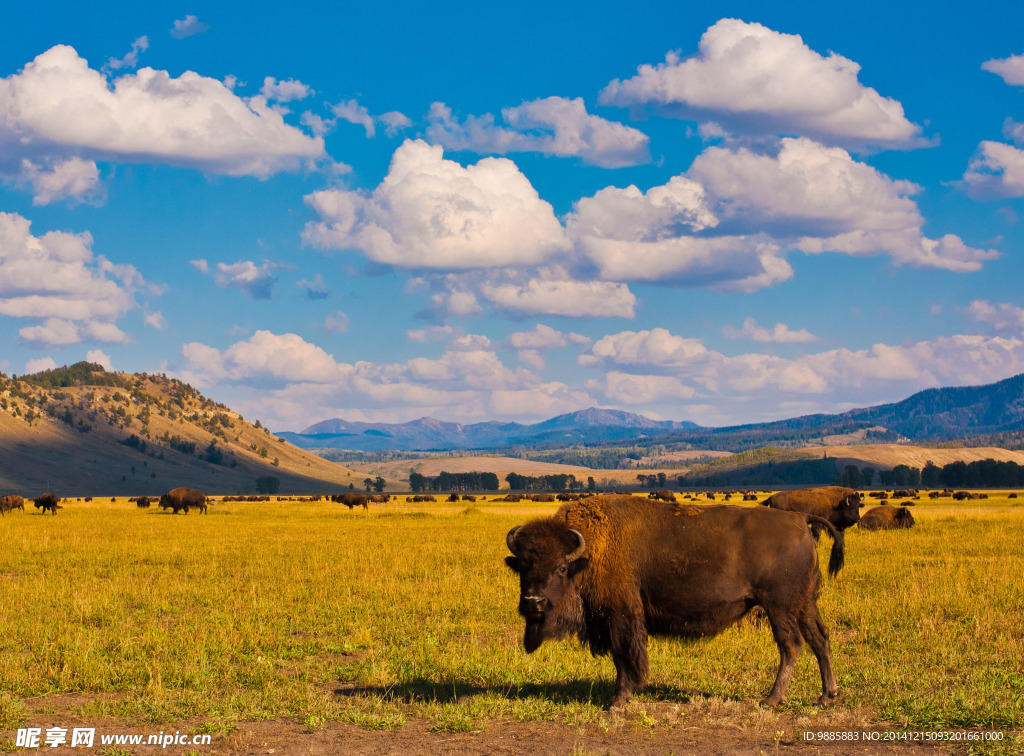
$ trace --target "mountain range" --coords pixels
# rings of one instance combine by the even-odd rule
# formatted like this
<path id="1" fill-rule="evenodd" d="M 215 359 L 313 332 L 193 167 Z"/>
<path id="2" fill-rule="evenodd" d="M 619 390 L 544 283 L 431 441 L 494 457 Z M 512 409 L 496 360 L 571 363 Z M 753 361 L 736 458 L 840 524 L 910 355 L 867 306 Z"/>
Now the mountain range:
<path id="1" fill-rule="evenodd" d="M 498 448 L 514 446 L 548 446 L 633 440 L 637 438 L 700 428 L 697 424 L 690 422 L 658 421 L 636 414 L 616 410 L 590 408 L 556 417 L 534 424 L 484 422 L 466 425 L 427 417 L 404 423 L 364 423 L 333 419 L 318 422 L 298 433 L 282 432 L 277 435 L 302 449 L 333 448 L 365 451 L 406 450 L 440 451 L 444 450 Z"/>
<path id="2" fill-rule="evenodd" d="M 1024 373 L 989 385 L 927 389 L 898 402 L 833 414 L 815 414 L 772 422 L 709 429 L 687 421 L 656 421 L 630 412 L 593 408 L 561 415 L 536 424 L 487 422 L 465 425 L 426 417 L 406 423 L 359 423 L 336 419 L 321 421 L 298 433 L 282 432 L 277 435 L 304 449 L 329 448 L 362 451 L 428 451 L 551 447 L 563 445 L 603 445 L 627 442 L 642 446 L 661 444 L 683 444 L 703 449 L 736 452 L 768 445 L 791 447 L 814 443 L 828 437 L 858 435 L 861 441 L 886 442 L 963 440 L 994 435 L 1024 436 Z"/>

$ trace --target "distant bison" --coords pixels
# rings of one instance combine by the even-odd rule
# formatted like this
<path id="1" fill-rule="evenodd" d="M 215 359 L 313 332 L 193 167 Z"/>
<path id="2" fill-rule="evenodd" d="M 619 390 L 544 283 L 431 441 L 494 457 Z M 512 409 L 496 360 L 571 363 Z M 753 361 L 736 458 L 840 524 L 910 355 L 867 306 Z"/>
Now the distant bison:
<path id="1" fill-rule="evenodd" d="M 33 499 L 34 505 L 36 508 L 41 509 L 44 515 L 48 509 L 54 516 L 58 508 L 58 499 L 53 493 L 47 493 L 39 497 Z"/>
<path id="2" fill-rule="evenodd" d="M 176 488 L 160 496 L 159 505 L 162 509 L 172 508 L 174 515 L 182 511 L 187 514 L 190 509 L 199 509 L 201 513 L 205 514 L 207 510 L 206 495 L 199 491 L 187 488 Z"/>
<path id="3" fill-rule="evenodd" d="M 512 529 L 505 539 L 511 553 L 505 563 L 520 576 L 519 612 L 525 620 L 524 649 L 530 654 L 545 640 L 575 635 L 596 655 L 611 654 L 617 674 L 611 708 L 624 706 L 648 675 L 648 636 L 695 638 L 714 636 L 759 605 L 766 612 L 781 657 L 778 672 L 764 703 L 776 707 L 782 701 L 804 640 L 810 645 L 818 661 L 822 683 L 821 706 L 833 702 L 839 693 L 830 655 L 829 636 L 816 608 L 820 590 L 819 558 L 807 524 L 818 523 L 834 537 L 828 572 L 835 574 L 843 564 L 843 533 L 814 515 L 735 506 L 673 505 L 634 497 L 608 496 L 563 505 L 553 517 L 538 519 Z"/>
<path id="4" fill-rule="evenodd" d="M 154 500 L 147 496 L 143 496 L 136 499 L 136 504 L 137 508 L 149 508 Z"/>
<path id="5" fill-rule="evenodd" d="M 648 494 L 649 499 L 659 500 L 671 503 L 675 503 L 675 494 L 670 490 L 662 489 L 660 490 L 653 491 Z"/>
<path id="6" fill-rule="evenodd" d="M 368 510 L 368 502 L 370 499 L 369 495 L 347 492 L 342 494 L 338 494 L 331 497 L 332 501 L 343 504 L 350 510 L 356 506 L 362 506 L 363 510 Z"/>
<path id="7" fill-rule="evenodd" d="M 859 527 L 868 530 L 879 530 L 909 528 L 914 525 L 915 521 L 909 509 L 904 506 L 897 507 L 886 504 L 868 510 L 860 517 Z"/>
<path id="8" fill-rule="evenodd" d="M 828 521 L 839 530 L 843 530 L 857 523 L 860 517 L 860 509 L 863 505 L 860 495 L 853 489 L 836 486 L 809 488 L 778 492 L 761 502 L 762 505 L 777 509 L 811 514 Z M 815 539 L 819 537 L 821 530 L 821 525 L 812 524 L 812 529 Z"/>
<path id="9" fill-rule="evenodd" d="M 24 513 L 24 498 L 18 495 L 12 494 L 0 497 L 0 516 L 3 516 L 7 512 L 15 509 L 19 509 Z"/>

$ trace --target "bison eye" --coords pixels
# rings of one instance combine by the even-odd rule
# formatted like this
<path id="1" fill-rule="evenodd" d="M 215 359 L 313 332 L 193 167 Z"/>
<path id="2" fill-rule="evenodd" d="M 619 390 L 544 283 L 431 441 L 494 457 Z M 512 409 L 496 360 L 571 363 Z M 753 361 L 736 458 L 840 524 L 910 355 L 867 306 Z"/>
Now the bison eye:
<path id="1" fill-rule="evenodd" d="M 556 571 L 558 575 L 565 575 L 567 571 L 567 567 L 565 565 L 561 565 Z"/>

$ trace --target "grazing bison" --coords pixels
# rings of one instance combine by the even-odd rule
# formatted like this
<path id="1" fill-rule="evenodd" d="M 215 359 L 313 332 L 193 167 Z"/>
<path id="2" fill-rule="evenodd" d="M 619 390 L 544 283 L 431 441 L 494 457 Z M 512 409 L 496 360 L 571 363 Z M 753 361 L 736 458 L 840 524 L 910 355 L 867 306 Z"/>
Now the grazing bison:
<path id="1" fill-rule="evenodd" d="M 33 499 L 34 505 L 37 508 L 41 509 L 44 515 L 48 509 L 54 516 L 58 508 L 58 499 L 53 493 L 47 493 L 39 497 Z"/>
<path id="2" fill-rule="evenodd" d="M 859 527 L 864 529 L 871 530 L 909 528 L 914 525 L 915 521 L 909 509 L 905 506 L 896 507 L 891 505 L 882 505 L 866 511 L 859 520 Z"/>
<path id="3" fill-rule="evenodd" d="M 350 510 L 356 506 L 361 506 L 364 510 L 368 509 L 369 496 L 365 494 L 359 494 L 347 492 L 330 497 L 334 502 L 344 504 Z"/>
<path id="4" fill-rule="evenodd" d="M 662 490 L 653 491 L 648 494 L 648 498 L 654 500 L 659 500 L 671 503 L 675 503 L 675 495 L 671 490 L 661 489 Z"/>
<path id="5" fill-rule="evenodd" d="M 137 508 L 149 508 L 154 500 L 147 496 L 143 496 L 136 499 L 136 504 Z"/>
<path id="6" fill-rule="evenodd" d="M 24 513 L 24 498 L 15 494 L 11 494 L 0 497 L 0 516 L 4 516 L 6 512 L 16 509 L 20 509 Z"/>
<path id="7" fill-rule="evenodd" d="M 506 540 L 512 554 L 505 563 L 520 576 L 519 611 L 526 621 L 523 645 L 530 654 L 545 640 L 575 634 L 596 655 L 611 654 L 617 673 L 611 709 L 625 705 L 634 691 L 643 685 L 648 671 L 647 641 L 648 635 L 693 638 L 713 636 L 760 605 L 766 611 L 780 654 L 780 668 L 764 703 L 776 707 L 782 700 L 802 644 L 806 639 L 817 657 L 823 686 L 819 704 L 828 705 L 839 695 L 832 667 L 828 633 L 817 612 L 820 578 L 816 546 L 807 526 L 812 522 L 828 529 L 834 539 L 829 566 L 830 575 L 840 571 L 844 557 L 843 534 L 826 520 L 802 513 L 732 506 L 671 505 L 633 497 L 605 496 L 563 505 L 553 517 L 538 519 L 510 530 Z"/>
<path id="8" fill-rule="evenodd" d="M 196 490 L 187 488 L 176 488 L 160 496 L 159 506 L 164 509 L 171 508 L 174 515 L 182 511 L 186 513 L 193 508 L 199 509 L 202 514 L 207 514 L 206 494 Z"/>
<path id="9" fill-rule="evenodd" d="M 860 496 L 854 489 L 835 486 L 800 489 L 777 492 L 760 503 L 764 506 L 781 510 L 808 513 L 828 521 L 839 530 L 843 530 L 857 523 L 863 503 Z M 812 523 L 812 531 L 816 541 L 820 535 L 822 526 Z"/>

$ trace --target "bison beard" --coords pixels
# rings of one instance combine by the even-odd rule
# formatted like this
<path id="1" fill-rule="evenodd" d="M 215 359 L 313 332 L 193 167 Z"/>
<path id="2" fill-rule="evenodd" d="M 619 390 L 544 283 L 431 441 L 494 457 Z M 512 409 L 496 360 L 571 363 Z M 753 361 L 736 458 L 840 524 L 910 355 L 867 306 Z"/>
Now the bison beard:
<path id="1" fill-rule="evenodd" d="M 767 615 L 781 656 L 777 677 L 763 704 L 780 705 L 804 640 L 810 645 L 818 661 L 823 686 L 819 704 L 828 705 L 839 695 L 826 630 L 816 610 L 820 581 L 816 548 L 807 524 L 827 528 L 834 541 L 829 568 L 832 575 L 843 566 L 843 533 L 814 515 L 726 506 L 677 506 L 625 496 L 595 498 L 564 505 L 554 517 L 534 520 L 509 532 L 506 540 L 512 554 L 505 563 L 521 577 L 519 611 L 526 623 L 523 641 L 527 653 L 536 650 L 544 640 L 575 634 L 596 655 L 611 654 L 617 673 L 611 708 L 622 707 L 643 684 L 648 672 L 647 641 L 648 635 L 689 638 L 710 637 L 742 618 L 755 606 L 762 606 Z"/>

